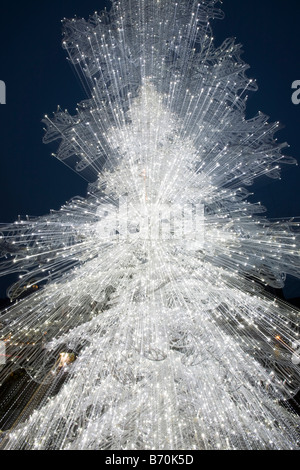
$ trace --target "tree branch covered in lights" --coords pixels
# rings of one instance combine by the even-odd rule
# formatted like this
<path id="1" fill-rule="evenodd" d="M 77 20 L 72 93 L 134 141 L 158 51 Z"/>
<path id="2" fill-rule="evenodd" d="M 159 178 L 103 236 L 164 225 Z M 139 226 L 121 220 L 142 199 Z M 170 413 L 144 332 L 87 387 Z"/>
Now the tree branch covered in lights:
<path id="1" fill-rule="evenodd" d="M 59 109 L 53 117 L 45 116 L 45 142 L 60 141 L 56 156 L 90 182 L 86 199 L 76 197 L 59 210 L 42 217 L 21 220 L 1 228 L 2 275 L 19 273 L 19 279 L 8 291 L 14 302 L 1 317 L 0 339 L 5 342 L 8 361 L 0 370 L 0 383 L 14 370 L 24 369 L 39 386 L 28 399 L 26 409 L 14 420 L 7 414 L 2 420 L 7 431 L 0 436 L 1 449 L 299 449 L 299 417 L 283 403 L 299 392 L 299 311 L 269 295 L 263 286 L 282 288 L 287 274 L 299 277 L 299 225 L 293 220 L 271 222 L 263 215 L 264 209 L 259 203 L 250 203 L 248 189 L 258 177 L 279 178 L 281 164 L 294 162 L 282 153 L 284 146 L 273 137 L 279 126 L 261 113 L 246 121 L 245 110 L 248 93 L 257 89 L 254 81 L 246 77 L 247 65 L 240 59 L 241 47 L 230 38 L 215 48 L 209 20 L 223 18 L 216 1 L 115 0 L 110 11 L 94 15 L 89 19 L 64 20 L 64 47 L 90 98 L 79 104 L 75 117 Z M 41 287 L 24 299 L 22 292 L 33 285 Z M 27 394 L 26 388 L 21 390 L 15 405 Z"/>

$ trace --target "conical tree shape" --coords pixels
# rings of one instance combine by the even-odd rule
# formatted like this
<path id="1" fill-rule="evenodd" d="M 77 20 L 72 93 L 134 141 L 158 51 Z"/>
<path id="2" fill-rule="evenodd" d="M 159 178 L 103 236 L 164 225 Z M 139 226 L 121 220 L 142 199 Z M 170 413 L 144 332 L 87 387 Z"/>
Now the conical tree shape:
<path id="1" fill-rule="evenodd" d="M 240 58 L 240 46 L 228 39 L 218 48 L 214 48 L 209 19 L 223 16 L 212 1 L 126 0 L 113 2 L 111 13 L 96 14 L 89 20 L 66 20 L 64 45 L 92 97 L 79 105 L 76 117 L 60 110 L 52 118 L 46 117 L 46 141 L 62 140 L 56 156 L 90 181 L 87 198 L 74 198 L 56 213 L 6 226 L 3 231 L 3 274 L 21 272 L 21 278 L 10 290 L 11 299 L 17 298 L 26 286 L 41 286 L 37 292 L 12 305 L 1 318 L 0 338 L 5 342 L 10 359 L 0 374 L 3 381 L 12 370 L 22 368 L 40 385 L 29 393 L 27 405 L 18 418 L 6 421 L 7 432 L 2 435 L 1 446 L 6 449 L 188 449 L 297 449 L 299 445 L 299 417 L 281 403 L 299 391 L 299 363 L 298 350 L 299 312 L 268 295 L 262 286 L 283 287 L 286 273 L 299 276 L 298 225 L 292 221 L 272 223 L 262 216 L 263 206 L 248 202 L 246 186 L 262 175 L 276 178 L 279 174 L 278 162 L 291 162 L 273 136 L 278 127 L 261 114 L 245 120 L 246 93 L 256 87 L 245 75 L 246 66 Z"/>

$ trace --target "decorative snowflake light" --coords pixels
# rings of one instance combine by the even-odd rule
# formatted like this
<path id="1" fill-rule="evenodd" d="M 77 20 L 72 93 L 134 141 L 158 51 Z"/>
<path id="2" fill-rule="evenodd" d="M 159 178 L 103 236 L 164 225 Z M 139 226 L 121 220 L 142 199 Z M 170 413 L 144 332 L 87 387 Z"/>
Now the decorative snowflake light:
<path id="1" fill-rule="evenodd" d="M 245 74 L 248 67 L 240 58 L 241 47 L 230 39 L 215 49 L 209 19 L 223 17 L 215 1 L 114 0 L 111 11 L 92 16 L 89 20 L 77 19 L 65 21 L 63 44 L 92 98 L 80 103 L 75 117 L 60 109 L 52 118 L 45 116 L 47 128 L 45 142 L 61 140 L 56 156 L 90 181 L 86 199 L 76 197 L 58 211 L 35 219 L 21 220 L 2 229 L 3 274 L 20 273 L 20 279 L 9 290 L 10 299 L 18 298 L 26 286 L 40 286 L 33 294 L 14 303 L 1 318 L 0 339 L 5 342 L 9 360 L 0 373 L 3 381 L 12 370 L 23 368 L 39 386 L 28 400 L 26 409 L 10 425 L 2 436 L 1 447 L 10 449 L 298 449 L 299 418 L 279 402 L 292 397 L 299 389 L 298 332 L 299 312 L 267 294 L 264 285 L 282 288 L 286 273 L 299 277 L 298 225 L 292 221 L 270 223 L 262 214 L 263 206 L 249 202 L 247 188 L 259 176 L 279 177 L 279 162 L 291 162 L 273 136 L 278 127 L 261 114 L 245 120 L 246 95 L 257 87 Z M 17 400 L 24 400 L 26 387 Z"/>

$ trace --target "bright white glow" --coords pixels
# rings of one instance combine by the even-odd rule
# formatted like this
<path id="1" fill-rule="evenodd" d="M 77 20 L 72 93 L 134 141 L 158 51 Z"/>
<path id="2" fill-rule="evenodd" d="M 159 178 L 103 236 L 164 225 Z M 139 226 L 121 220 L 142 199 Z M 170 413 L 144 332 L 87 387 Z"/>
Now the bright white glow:
<path id="1" fill-rule="evenodd" d="M 263 206 L 248 202 L 246 188 L 259 176 L 279 177 L 279 163 L 291 161 L 281 153 L 284 146 L 273 139 L 279 123 L 270 124 L 262 113 L 245 121 L 246 94 L 256 89 L 255 83 L 244 75 L 247 67 L 240 58 L 240 46 L 230 39 L 214 49 L 209 19 L 222 17 L 213 0 L 203 2 L 163 0 L 115 0 L 110 14 L 95 15 L 88 21 L 78 19 L 65 22 L 64 46 L 92 98 L 79 105 L 76 117 L 60 109 L 53 118 L 45 117 L 47 143 L 60 138 L 57 157 L 90 181 L 87 198 L 75 198 L 55 213 L 3 227 L 2 250 L 7 254 L 2 265 L 3 274 L 21 272 L 20 280 L 8 291 L 13 299 L 31 285 L 39 290 L 10 307 L 3 317 L 0 339 L 5 339 L 10 359 L 0 373 L 2 380 L 14 369 L 23 368 L 41 385 L 39 399 L 31 400 L 26 410 L 29 420 L 17 420 L 2 438 L 2 449 L 298 449 L 299 418 L 278 403 L 299 391 L 298 333 L 300 316 L 295 309 L 271 298 L 259 284 L 282 288 L 286 273 L 299 277 L 298 223 L 292 221 L 270 222 L 262 216 Z M 65 378 L 65 383 L 54 397 L 53 390 Z"/>

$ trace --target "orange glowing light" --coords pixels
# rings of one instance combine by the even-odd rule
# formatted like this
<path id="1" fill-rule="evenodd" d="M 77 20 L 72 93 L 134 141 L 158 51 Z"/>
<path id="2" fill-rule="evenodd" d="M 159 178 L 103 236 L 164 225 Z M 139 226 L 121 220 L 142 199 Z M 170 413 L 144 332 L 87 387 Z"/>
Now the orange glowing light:
<path id="1" fill-rule="evenodd" d="M 59 367 L 63 367 L 63 368 L 75 361 L 75 355 L 72 353 L 61 353 L 60 356 L 59 363 Z"/>

